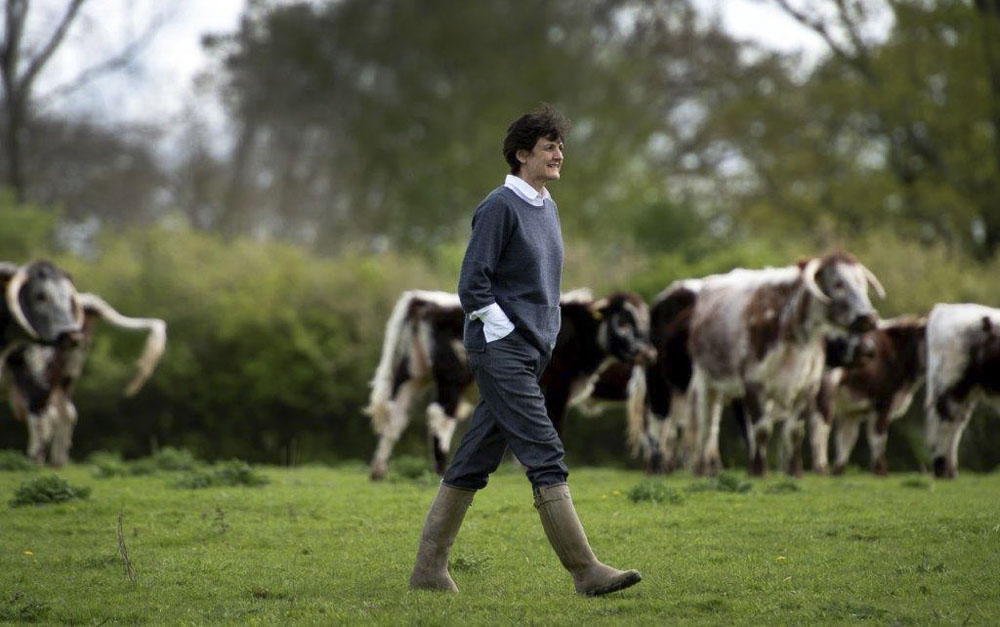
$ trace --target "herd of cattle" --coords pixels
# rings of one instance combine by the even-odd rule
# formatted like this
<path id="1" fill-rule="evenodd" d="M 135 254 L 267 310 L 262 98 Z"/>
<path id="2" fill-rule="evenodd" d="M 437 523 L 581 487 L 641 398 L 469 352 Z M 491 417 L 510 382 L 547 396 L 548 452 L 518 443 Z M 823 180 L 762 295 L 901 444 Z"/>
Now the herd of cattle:
<path id="1" fill-rule="evenodd" d="M 625 402 L 630 446 L 643 458 L 647 472 L 668 472 L 685 465 L 698 474 L 712 475 L 720 471 L 719 436 L 724 407 L 745 424 L 749 473 L 761 476 L 767 467 L 767 447 L 776 422 L 782 422 L 782 468 L 795 477 L 803 472 L 802 446 L 809 426 L 813 469 L 820 473 L 844 471 L 861 425 L 865 422 L 874 473 L 887 474 L 886 445 L 889 423 L 905 414 L 919 385 L 926 379 L 926 435 L 936 477 L 956 477 L 959 440 L 978 399 L 1000 394 L 1000 309 L 971 304 L 938 304 L 924 317 L 906 316 L 881 321 L 868 296 L 869 287 L 884 299 L 884 291 L 875 275 L 849 253 L 837 252 L 782 268 L 736 269 L 727 273 L 674 282 L 656 297 L 651 307 L 635 294 L 623 292 L 597 299 L 585 289 L 565 294 L 561 301 L 563 322 L 551 361 L 540 382 L 551 419 L 561 434 L 568 406 L 592 408 L 607 402 Z M 436 470 L 443 473 L 456 423 L 471 414 L 465 396 L 473 381 L 461 339 L 464 315 L 456 294 L 407 290 L 397 302 L 390 316 L 367 410 L 379 439 L 370 467 L 372 479 L 385 478 L 391 452 L 408 423 L 411 405 L 426 388 L 433 390 L 426 421 Z M 830 434 L 835 432 L 832 467 L 828 452 Z"/>
<path id="2" fill-rule="evenodd" d="M 708 476 L 720 471 L 719 434 L 724 407 L 745 425 L 749 472 L 761 476 L 767 467 L 768 443 L 776 422 L 782 422 L 782 465 L 790 475 L 803 473 L 802 449 L 808 424 L 814 471 L 821 473 L 844 471 L 861 425 L 865 422 L 874 473 L 887 474 L 886 445 L 889 423 L 905 414 L 919 385 L 926 380 L 926 438 L 937 477 L 957 476 L 959 441 L 978 399 L 1000 396 L 1000 309 L 972 304 L 938 304 L 925 317 L 907 316 L 881 321 L 868 296 L 868 288 L 885 297 L 877 278 L 851 255 L 840 251 L 781 268 L 742 270 L 673 282 L 648 306 L 638 295 L 624 291 L 597 299 L 587 289 L 567 293 L 561 298 L 562 324 L 552 358 L 540 382 L 548 413 L 560 434 L 569 406 L 593 411 L 605 403 L 625 403 L 632 453 L 642 456 L 647 472 L 668 472 L 685 465 Z M 78 414 L 71 399 L 90 349 L 98 320 L 123 329 L 148 332 L 136 375 L 124 393 L 135 394 L 151 374 L 165 349 L 167 324 L 161 319 L 124 317 L 96 294 L 78 293 L 69 275 L 51 263 L 39 261 L 20 266 L 0 261 L 3 297 L 0 301 L 0 374 L 16 418 L 28 424 L 28 455 L 38 463 L 66 464 Z M 384 479 L 392 450 L 409 422 L 411 406 L 426 388 L 434 391 L 427 409 L 427 425 L 436 470 L 443 473 L 456 424 L 472 412 L 466 396 L 473 383 L 462 341 L 464 314 L 456 294 L 408 290 L 397 302 L 388 321 L 367 410 L 379 439 L 371 464 L 371 478 Z M 835 432 L 833 465 L 828 456 L 830 434 Z"/>
<path id="3" fill-rule="evenodd" d="M 28 430 L 27 455 L 37 462 L 60 466 L 68 462 L 77 413 L 72 396 L 90 350 L 98 320 L 119 328 L 148 331 L 144 352 L 137 363 L 138 372 L 125 390 L 126 395 L 134 395 L 148 379 L 164 351 L 166 340 L 166 323 L 161 319 L 124 317 L 96 294 L 78 293 L 70 275 L 49 262 L 37 261 L 22 266 L 0 261 L 0 279 L 5 287 L 0 310 L 0 377 L 6 389 L 15 418 L 26 423 Z"/>

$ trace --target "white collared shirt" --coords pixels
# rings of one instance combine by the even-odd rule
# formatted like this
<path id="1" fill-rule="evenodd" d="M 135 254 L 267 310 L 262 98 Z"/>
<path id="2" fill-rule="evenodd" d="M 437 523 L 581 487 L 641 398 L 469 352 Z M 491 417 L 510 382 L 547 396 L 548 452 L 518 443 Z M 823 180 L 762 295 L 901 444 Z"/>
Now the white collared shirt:
<path id="1" fill-rule="evenodd" d="M 513 331 L 515 327 L 498 304 L 495 302 L 490 305 L 475 311 L 469 314 L 470 319 L 481 319 L 484 326 L 484 335 L 487 343 L 501 339 Z M 549 191 L 544 187 L 541 193 L 523 179 L 513 174 L 508 174 L 505 179 L 504 186 L 510 189 L 524 201 L 536 207 L 543 207 L 545 199 L 552 199 Z"/>

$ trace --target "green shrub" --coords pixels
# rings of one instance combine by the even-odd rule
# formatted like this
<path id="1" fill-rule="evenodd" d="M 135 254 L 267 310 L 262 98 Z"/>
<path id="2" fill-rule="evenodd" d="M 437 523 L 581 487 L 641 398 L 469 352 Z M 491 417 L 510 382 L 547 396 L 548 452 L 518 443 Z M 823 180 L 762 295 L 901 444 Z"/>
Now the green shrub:
<path id="1" fill-rule="evenodd" d="M 270 482 L 267 477 L 260 474 L 244 461 L 238 460 L 233 460 L 221 463 L 209 469 L 191 471 L 185 476 L 173 484 L 175 487 L 193 489 L 220 486 L 247 486 L 251 487 L 265 485 Z"/>
<path id="2" fill-rule="evenodd" d="M 765 493 L 772 494 L 781 494 L 798 492 L 802 490 L 801 486 L 795 480 L 789 479 L 785 479 L 783 480 L 769 485 L 764 489 Z"/>
<path id="3" fill-rule="evenodd" d="M 0 451 L 0 471 L 28 471 L 37 469 L 39 467 L 19 451 L 6 449 Z"/>
<path id="4" fill-rule="evenodd" d="M 15 492 L 14 498 L 9 502 L 11 507 L 36 504 L 37 505 L 62 502 L 78 498 L 83 499 L 89 497 L 92 488 L 86 487 L 76 487 L 71 485 L 65 480 L 55 475 L 49 475 L 33 478 L 23 483 Z"/>
<path id="5" fill-rule="evenodd" d="M 102 478 L 125 476 L 131 474 L 129 466 L 122 460 L 119 454 L 106 451 L 96 451 L 87 458 L 88 463 L 93 466 L 93 473 L 95 477 Z"/>
<path id="6" fill-rule="evenodd" d="M 694 483 L 688 486 L 686 490 L 690 492 L 715 491 L 738 493 L 747 493 L 751 491 L 753 486 L 751 482 L 746 480 L 741 479 L 733 473 L 723 472 L 715 478 Z"/>
<path id="7" fill-rule="evenodd" d="M 645 479 L 635 486 L 629 491 L 628 496 L 633 502 L 650 502 L 659 503 L 680 504 L 684 502 L 684 496 L 676 489 L 665 485 L 659 481 L 649 479 Z"/>
<path id="8" fill-rule="evenodd" d="M 391 462 L 391 469 L 396 476 L 416 481 L 424 481 L 433 474 L 428 465 L 428 461 L 424 458 L 407 455 L 402 455 Z"/>

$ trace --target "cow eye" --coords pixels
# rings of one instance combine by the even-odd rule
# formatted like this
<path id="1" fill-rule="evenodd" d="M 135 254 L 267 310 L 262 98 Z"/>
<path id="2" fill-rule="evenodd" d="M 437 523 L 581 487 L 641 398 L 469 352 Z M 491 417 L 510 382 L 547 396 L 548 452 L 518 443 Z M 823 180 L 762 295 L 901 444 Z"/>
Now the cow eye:
<path id="1" fill-rule="evenodd" d="M 35 295 L 35 300 L 39 302 L 44 302 L 48 299 L 47 298 L 46 294 L 43 292 Z"/>

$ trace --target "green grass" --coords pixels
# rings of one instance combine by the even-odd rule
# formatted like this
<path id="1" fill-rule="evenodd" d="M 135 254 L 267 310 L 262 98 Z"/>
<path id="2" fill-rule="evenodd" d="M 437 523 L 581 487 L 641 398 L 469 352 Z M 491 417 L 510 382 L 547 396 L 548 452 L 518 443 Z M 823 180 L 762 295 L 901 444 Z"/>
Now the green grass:
<path id="1" fill-rule="evenodd" d="M 93 488 L 89 500 L 0 510 L 0 621 L 87 624 L 115 623 L 503 624 L 841 624 L 868 621 L 874 624 L 998 624 L 1000 613 L 1000 474 L 964 476 L 926 488 L 916 475 L 894 475 L 885 480 L 858 474 L 840 478 L 807 477 L 791 490 L 781 476 L 753 482 L 752 491 L 686 489 L 700 483 L 685 473 L 662 480 L 662 492 L 647 482 L 641 490 L 656 494 L 683 493 L 683 499 L 631 501 L 630 492 L 644 481 L 638 472 L 575 468 L 571 480 L 575 502 L 598 556 L 615 566 L 639 568 L 645 579 L 637 587 L 600 599 L 578 598 L 544 537 L 524 475 L 504 467 L 472 505 L 452 553 L 452 573 L 462 591 L 458 596 L 409 591 L 407 582 L 423 518 L 436 487 L 417 479 L 371 483 L 363 466 L 262 469 L 271 482 L 261 487 L 210 487 L 196 491 L 170 487 L 177 473 L 98 478 L 83 464 L 59 471 L 71 484 Z M 0 493 L 5 504 L 29 472 L 0 472 Z M 138 579 L 130 583 L 120 557 L 116 525 L 123 510 L 122 538 Z"/>

